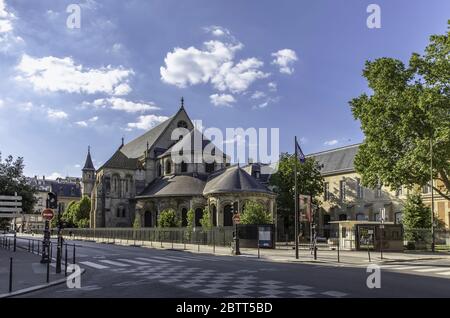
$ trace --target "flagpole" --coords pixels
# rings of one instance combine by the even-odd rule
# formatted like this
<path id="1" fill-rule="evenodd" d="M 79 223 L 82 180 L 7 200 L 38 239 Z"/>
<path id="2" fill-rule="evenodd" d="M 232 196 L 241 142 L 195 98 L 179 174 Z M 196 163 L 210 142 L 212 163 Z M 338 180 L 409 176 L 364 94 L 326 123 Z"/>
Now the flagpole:
<path id="1" fill-rule="evenodd" d="M 295 135 L 294 146 L 295 150 L 294 173 L 294 180 L 295 186 L 294 184 L 295 190 L 295 199 L 294 197 L 295 203 L 295 218 L 294 222 L 295 234 L 295 255 L 296 259 L 299 259 L 299 255 L 298 234 L 298 203 L 297 182 L 297 162 L 298 158 L 297 147 L 297 139 Z"/>

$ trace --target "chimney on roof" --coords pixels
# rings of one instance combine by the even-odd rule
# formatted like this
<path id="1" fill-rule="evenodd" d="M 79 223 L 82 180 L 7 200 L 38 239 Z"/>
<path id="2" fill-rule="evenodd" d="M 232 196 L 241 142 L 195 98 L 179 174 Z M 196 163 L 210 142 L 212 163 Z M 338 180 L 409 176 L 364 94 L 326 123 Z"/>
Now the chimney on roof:
<path id="1" fill-rule="evenodd" d="M 45 175 L 43 175 L 43 179 L 45 182 Z"/>

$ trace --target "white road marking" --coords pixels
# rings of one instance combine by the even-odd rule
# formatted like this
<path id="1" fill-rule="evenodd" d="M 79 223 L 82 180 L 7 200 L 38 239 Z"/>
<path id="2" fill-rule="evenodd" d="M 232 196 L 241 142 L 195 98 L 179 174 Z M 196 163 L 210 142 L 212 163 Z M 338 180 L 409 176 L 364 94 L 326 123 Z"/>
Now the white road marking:
<path id="1" fill-rule="evenodd" d="M 416 272 L 427 272 L 440 271 L 444 270 L 441 268 L 423 268 L 425 269 L 421 269 L 413 270 Z"/>
<path id="2" fill-rule="evenodd" d="M 153 258 L 164 260 L 178 262 L 185 262 L 185 260 L 173 259 L 172 259 L 169 257 L 165 257 L 153 256 Z"/>
<path id="3" fill-rule="evenodd" d="M 105 265 L 98 264 L 88 261 L 82 261 L 84 262 L 79 262 L 79 263 L 93 268 L 100 269 L 105 269 L 110 267 L 107 266 L 103 266 Z"/>
<path id="4" fill-rule="evenodd" d="M 423 266 L 402 266 L 398 267 L 391 268 L 389 269 L 396 270 L 407 270 L 420 269 L 425 267 Z"/>
<path id="5" fill-rule="evenodd" d="M 141 265 L 148 265 L 148 262 L 136 261 L 137 260 L 121 259 L 117 259 L 120 261 L 127 262 L 132 264 Z"/>
<path id="6" fill-rule="evenodd" d="M 135 259 L 142 260 L 148 262 L 154 262 L 163 264 L 167 264 L 169 262 L 158 260 L 153 259 L 149 258 L 145 258 L 139 257 Z"/>
<path id="7" fill-rule="evenodd" d="M 127 264 L 126 264 L 110 260 L 100 260 L 100 262 L 121 267 L 127 267 L 131 265 Z"/>
<path id="8" fill-rule="evenodd" d="M 437 274 L 441 275 L 450 276 L 450 271 L 445 272 L 437 273 Z"/>

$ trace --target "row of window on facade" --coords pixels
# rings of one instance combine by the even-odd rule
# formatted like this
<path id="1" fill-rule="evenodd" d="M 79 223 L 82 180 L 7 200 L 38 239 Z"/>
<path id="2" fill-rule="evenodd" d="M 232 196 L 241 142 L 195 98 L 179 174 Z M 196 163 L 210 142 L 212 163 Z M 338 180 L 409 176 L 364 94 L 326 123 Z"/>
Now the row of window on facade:
<path id="1" fill-rule="evenodd" d="M 112 192 L 118 194 L 118 197 L 125 197 L 132 192 L 132 188 L 133 180 L 131 176 L 127 176 L 125 179 L 121 179 L 117 176 L 113 176 L 112 179 L 112 183 L 110 177 L 105 177 L 105 188 L 107 193 L 108 193 Z"/>
<path id="2" fill-rule="evenodd" d="M 402 223 L 402 212 L 398 212 L 394 213 L 394 218 L 393 223 L 398 224 Z M 357 213 L 356 216 L 356 220 L 359 221 L 369 221 L 369 218 L 367 214 L 361 213 Z M 324 214 L 323 217 L 323 223 L 324 225 L 328 225 L 331 220 L 331 215 L 329 214 Z M 348 220 L 348 217 L 346 213 L 342 213 L 338 215 L 338 220 L 340 221 L 344 221 Z M 373 214 L 373 220 L 371 221 L 381 221 L 381 216 L 379 212 L 377 212 Z M 391 220 L 386 220 L 389 221 Z"/>
<path id="3" fill-rule="evenodd" d="M 339 200 L 344 202 L 347 198 L 348 192 L 348 187 L 346 179 L 339 181 Z M 356 199 L 363 199 L 366 188 L 361 184 L 360 178 L 356 178 Z M 324 182 L 324 201 L 328 201 L 331 199 L 330 184 L 329 182 Z M 382 185 L 378 185 L 374 190 L 374 194 L 375 198 L 382 198 Z M 403 190 L 401 187 L 396 190 L 395 195 L 397 198 L 403 194 Z"/>
<path id="4" fill-rule="evenodd" d="M 205 172 L 207 173 L 211 173 L 215 171 L 215 164 L 214 162 L 212 163 L 205 163 Z M 173 165 L 171 160 L 166 160 L 165 165 L 165 174 L 171 174 L 172 172 L 172 167 Z M 181 173 L 185 173 L 188 172 L 188 167 L 187 162 L 183 161 L 180 163 L 180 167 Z M 162 168 L 160 164 L 158 162 L 157 169 L 157 173 L 158 177 L 162 176 Z"/>

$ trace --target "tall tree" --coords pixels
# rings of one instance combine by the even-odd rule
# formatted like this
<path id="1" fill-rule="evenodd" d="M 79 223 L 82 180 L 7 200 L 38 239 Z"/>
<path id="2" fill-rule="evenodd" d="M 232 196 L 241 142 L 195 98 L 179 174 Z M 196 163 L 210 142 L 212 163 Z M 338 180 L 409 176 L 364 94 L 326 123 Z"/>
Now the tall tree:
<path id="1" fill-rule="evenodd" d="M 373 61 L 367 61 L 363 73 L 372 92 L 370 96 L 365 93 L 349 102 L 355 119 L 359 119 L 366 138 L 360 147 L 355 159 L 355 170 L 361 174 L 364 185 L 374 187 L 380 182 L 394 189 L 404 185 L 410 188 L 416 185 L 423 186 L 430 181 L 430 140 L 433 148 L 433 177 L 439 181 L 433 187 L 436 192 L 450 200 L 450 43 L 449 32 L 443 35 L 434 35 L 430 37 L 430 44 L 426 47 L 424 55 L 412 54 L 408 66 L 393 58 L 380 58 Z M 450 20 L 448 26 L 450 31 Z"/>
<path id="2" fill-rule="evenodd" d="M 18 196 L 22 196 L 22 208 L 25 213 L 32 213 L 36 200 L 34 196 L 36 190 L 26 182 L 26 179 L 23 173 L 24 163 L 22 156 L 15 159 L 11 156 L 9 156 L 3 161 L 0 152 L 0 195 L 14 195 L 16 192 Z M 9 223 L 10 219 L 2 219 L 0 223 Z"/>
<path id="3" fill-rule="evenodd" d="M 241 218 L 241 224 L 254 224 L 258 225 L 265 224 L 272 224 L 273 220 L 271 215 L 264 206 L 254 201 L 246 202 Z"/>
<path id="4" fill-rule="evenodd" d="M 295 156 L 286 153 L 282 153 L 279 161 L 278 170 L 270 179 L 270 183 L 275 193 L 277 193 L 277 207 L 278 215 L 284 219 L 286 228 L 293 224 L 294 216 L 294 199 L 295 189 L 294 168 L 297 164 L 297 184 L 298 194 L 312 195 L 313 199 L 313 204 L 319 205 L 320 203 L 318 197 L 323 191 L 323 178 L 320 172 L 321 168 L 315 159 L 308 157 L 304 163 L 300 163 Z"/>

